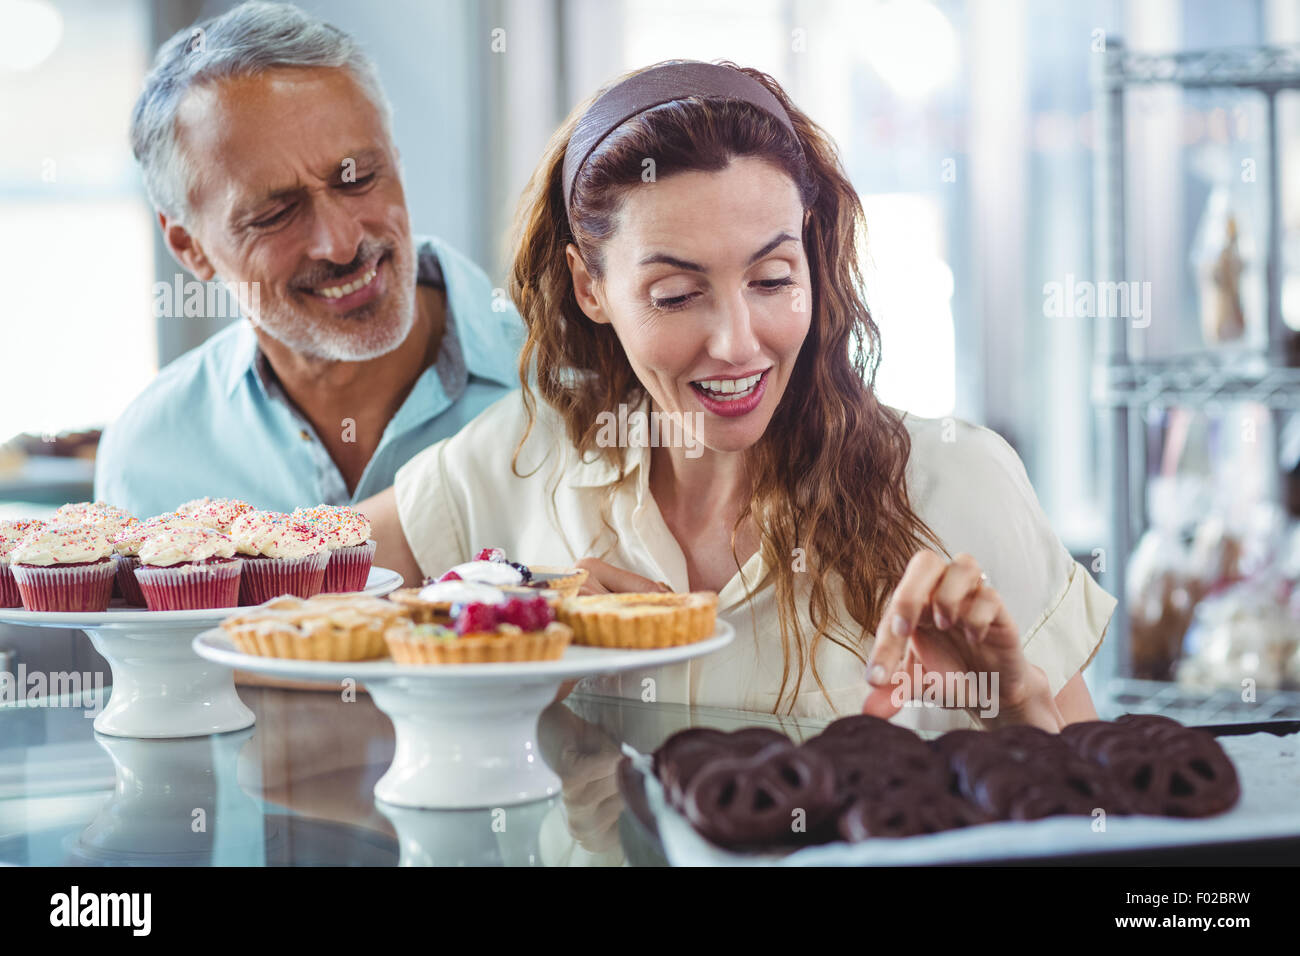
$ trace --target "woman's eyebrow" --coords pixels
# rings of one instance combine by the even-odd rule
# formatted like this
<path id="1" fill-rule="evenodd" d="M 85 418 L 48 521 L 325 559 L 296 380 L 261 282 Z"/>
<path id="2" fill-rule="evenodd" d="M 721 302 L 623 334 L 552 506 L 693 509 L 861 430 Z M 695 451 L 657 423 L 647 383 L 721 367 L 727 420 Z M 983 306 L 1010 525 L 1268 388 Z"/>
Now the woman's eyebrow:
<path id="1" fill-rule="evenodd" d="M 752 264 L 765 257 L 778 247 L 786 242 L 793 241 L 797 241 L 796 237 L 788 233 L 782 232 L 774 238 L 750 258 L 748 264 Z"/>
<path id="2" fill-rule="evenodd" d="M 640 260 L 638 265 L 666 264 L 682 270 L 703 273 L 708 272 L 703 266 L 665 254 L 653 254 Z M 797 241 L 796 237 L 783 231 L 750 257 L 748 264 L 753 264 L 768 255 L 778 247 L 786 242 Z"/>

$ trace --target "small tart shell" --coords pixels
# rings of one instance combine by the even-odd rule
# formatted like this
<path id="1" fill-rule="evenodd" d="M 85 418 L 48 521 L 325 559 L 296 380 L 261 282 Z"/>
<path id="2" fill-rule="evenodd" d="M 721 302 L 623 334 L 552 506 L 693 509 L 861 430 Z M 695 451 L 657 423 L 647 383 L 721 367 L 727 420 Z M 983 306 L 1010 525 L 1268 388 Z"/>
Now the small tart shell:
<path id="1" fill-rule="evenodd" d="M 452 602 L 432 602 L 421 599 L 419 595 L 423 587 L 397 589 L 388 595 L 389 600 L 402 608 L 408 617 L 417 624 L 439 624 L 446 625 L 451 622 L 450 613 Z"/>
<path id="2" fill-rule="evenodd" d="M 698 642 L 711 636 L 715 631 L 718 596 L 713 592 L 693 592 L 682 594 L 656 592 L 606 594 L 572 597 L 559 602 L 556 611 L 557 619 L 573 629 L 575 644 L 604 647 L 644 649 L 676 646 Z"/>
<path id="3" fill-rule="evenodd" d="M 588 577 L 588 573 L 585 569 L 577 568 L 566 568 L 543 565 L 528 565 L 529 569 L 535 577 L 540 574 L 548 576 L 544 588 L 533 587 L 528 589 L 535 591 L 555 591 L 563 598 L 568 598 L 576 596 Z"/>
<path id="4" fill-rule="evenodd" d="M 388 648 L 395 662 L 402 664 L 441 664 L 488 663 L 555 660 L 561 658 L 572 637 L 572 629 L 554 621 L 541 631 L 526 631 L 507 626 L 496 632 L 470 632 L 453 639 L 441 640 L 422 638 L 415 636 L 412 623 L 400 621 L 383 632 Z"/>
<path id="5" fill-rule="evenodd" d="M 403 617 L 402 608 L 376 598 L 339 595 L 322 596 L 305 600 L 284 596 L 223 621 L 222 627 L 240 651 L 251 655 L 305 660 L 338 661 L 368 660 L 384 656 L 386 649 L 383 633 L 386 628 Z"/>

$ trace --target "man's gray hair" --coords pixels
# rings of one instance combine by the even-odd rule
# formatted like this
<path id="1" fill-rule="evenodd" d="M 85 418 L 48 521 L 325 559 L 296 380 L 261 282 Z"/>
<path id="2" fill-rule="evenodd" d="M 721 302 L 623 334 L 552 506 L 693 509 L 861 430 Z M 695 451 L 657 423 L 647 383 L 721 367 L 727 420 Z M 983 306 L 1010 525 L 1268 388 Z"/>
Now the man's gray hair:
<path id="1" fill-rule="evenodd" d="M 350 35 L 288 3 L 246 2 L 221 15 L 177 32 L 161 46 L 133 112 L 130 134 L 134 154 L 141 167 L 148 194 L 155 207 L 171 217 L 182 218 L 188 214 L 187 196 L 191 181 L 188 164 L 178 148 L 175 123 L 178 106 L 190 88 L 225 78 L 254 75 L 276 67 L 334 67 L 348 70 L 380 112 L 385 130 L 391 130 L 391 106 L 383 90 L 374 64 Z"/>

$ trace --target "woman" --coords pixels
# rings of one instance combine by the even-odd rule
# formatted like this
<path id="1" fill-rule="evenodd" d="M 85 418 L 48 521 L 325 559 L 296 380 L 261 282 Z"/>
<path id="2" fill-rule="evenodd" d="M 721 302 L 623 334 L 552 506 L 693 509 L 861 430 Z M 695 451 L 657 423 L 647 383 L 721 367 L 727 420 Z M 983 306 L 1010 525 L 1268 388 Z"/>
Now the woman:
<path id="1" fill-rule="evenodd" d="M 694 662 L 596 683 L 594 691 L 824 718 L 861 710 L 918 728 L 940 729 L 1027 722 L 1050 730 L 1097 715 L 1080 674 L 1099 646 L 1115 602 L 1067 553 L 1047 522 L 1016 453 L 993 432 L 958 420 L 919 419 L 880 404 L 872 392 L 880 336 L 862 296 L 857 260 L 864 232 L 861 206 L 828 137 L 793 105 L 771 77 L 730 65 L 675 61 L 630 75 L 574 114 L 556 134 L 524 196 L 517 228 L 510 290 L 529 331 L 521 358 L 522 392 L 501 400 L 456 436 L 429 448 L 399 471 L 394 488 L 365 504 L 381 545 L 378 560 L 415 580 L 471 558 L 480 547 L 499 546 L 514 560 L 586 566 L 594 590 L 713 590 L 738 636 L 730 647 Z M 686 428 L 651 448 L 609 425 L 641 412 L 673 416 Z M 949 680 L 943 710 L 902 706 L 940 679 Z M 987 700 L 952 699 L 962 687 L 988 689 Z"/>

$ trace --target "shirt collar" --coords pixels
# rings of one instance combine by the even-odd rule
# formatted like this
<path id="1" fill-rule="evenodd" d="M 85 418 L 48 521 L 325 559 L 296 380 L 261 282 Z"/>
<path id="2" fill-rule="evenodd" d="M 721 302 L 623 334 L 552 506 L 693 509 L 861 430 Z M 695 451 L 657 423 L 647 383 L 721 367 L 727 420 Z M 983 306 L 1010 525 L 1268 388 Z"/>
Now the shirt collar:
<path id="1" fill-rule="evenodd" d="M 418 282 L 441 285 L 445 289 L 448 317 L 457 321 L 464 362 L 470 375 L 510 388 L 519 387 L 518 357 L 523 344 L 523 323 L 502 290 L 495 288 L 480 268 L 467 257 L 436 237 L 417 237 L 416 244 L 419 271 Z"/>
<path id="2" fill-rule="evenodd" d="M 637 490 L 639 499 L 648 483 L 648 465 L 649 447 L 629 446 L 613 449 L 614 454 L 609 454 L 609 449 L 598 449 L 598 453 L 588 453 L 591 457 L 577 462 L 570 470 L 568 484 L 572 487 L 603 487 L 620 482 L 620 464 L 625 479 L 642 466 L 646 466 L 637 477 L 638 481 Z M 636 409 L 630 409 L 629 413 L 637 411 L 648 415 L 650 408 L 649 396 L 645 394 Z"/>
<path id="3" fill-rule="evenodd" d="M 256 375 L 256 361 L 260 351 L 257 337 L 249 320 L 242 318 L 238 320 L 242 326 L 237 335 L 237 341 L 231 352 L 227 381 L 227 397 L 231 397 L 247 375 L 252 374 Z"/>

